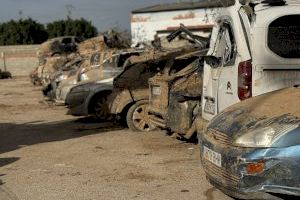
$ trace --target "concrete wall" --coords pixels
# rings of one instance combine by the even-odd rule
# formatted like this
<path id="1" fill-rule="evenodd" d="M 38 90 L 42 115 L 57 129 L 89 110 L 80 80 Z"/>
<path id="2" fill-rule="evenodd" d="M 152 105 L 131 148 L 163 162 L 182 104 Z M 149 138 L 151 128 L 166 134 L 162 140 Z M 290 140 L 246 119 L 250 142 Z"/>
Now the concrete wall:
<path id="1" fill-rule="evenodd" d="M 36 55 L 37 50 L 39 49 L 40 45 L 22 45 L 18 46 L 0 46 L 0 69 L 4 71 L 5 65 L 7 70 L 11 72 L 13 76 L 28 76 L 33 69 L 38 66 L 38 59 Z"/>
<path id="2" fill-rule="evenodd" d="M 132 41 L 133 45 L 134 45 L 140 42 L 151 41 L 157 33 L 161 36 L 165 33 L 171 32 L 179 28 L 181 23 L 188 27 L 189 29 L 193 29 L 196 34 L 203 36 L 207 36 L 211 33 L 207 29 L 212 27 L 219 12 L 220 8 L 207 8 L 205 9 L 182 10 L 178 11 L 169 11 L 150 13 L 140 13 L 132 14 L 131 19 L 131 25 Z M 201 31 L 201 29 L 204 30 L 206 31 Z"/>

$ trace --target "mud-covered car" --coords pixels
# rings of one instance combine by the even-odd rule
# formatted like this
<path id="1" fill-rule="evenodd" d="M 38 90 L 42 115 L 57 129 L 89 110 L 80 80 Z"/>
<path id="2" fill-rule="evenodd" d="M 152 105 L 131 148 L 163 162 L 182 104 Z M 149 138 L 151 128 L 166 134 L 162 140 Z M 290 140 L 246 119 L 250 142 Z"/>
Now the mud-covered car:
<path id="1" fill-rule="evenodd" d="M 101 65 L 97 66 L 95 63 L 99 64 L 99 60 L 102 60 L 100 54 L 95 54 L 93 57 L 92 55 L 93 65 L 97 67 L 90 69 L 84 68 L 78 75 L 77 85 L 71 87 L 69 92 L 65 92 L 66 96 L 66 103 L 69 109 L 68 114 L 78 116 L 87 116 L 91 115 L 95 117 L 100 120 L 105 120 L 111 114 L 108 110 L 107 97 L 111 94 L 113 81 L 114 77 L 118 76 L 119 74 L 123 72 L 123 66 L 126 61 L 129 57 L 138 55 L 143 51 L 137 50 L 123 50 L 120 52 L 112 54 L 105 59 Z"/>
<path id="2" fill-rule="evenodd" d="M 93 115 L 96 119 L 101 120 L 105 120 L 109 119 L 110 114 L 108 106 L 107 98 L 111 92 L 113 87 L 113 78 L 109 78 L 102 80 L 89 82 L 85 82 L 78 84 L 70 90 L 70 91 L 67 95 L 66 100 L 66 104 L 68 108 L 68 115 L 79 116 L 86 116 Z"/>
<path id="3" fill-rule="evenodd" d="M 276 193 L 300 196 L 300 175 L 299 171 L 300 159 L 300 109 L 299 105 L 300 97 L 300 88 L 298 87 L 289 88 L 255 97 L 230 107 L 215 117 L 204 130 L 199 132 L 202 165 L 210 182 L 225 193 L 231 196 L 244 199 L 263 199 L 270 197 L 268 193 Z"/>
<path id="4" fill-rule="evenodd" d="M 47 57 L 44 64 L 38 66 L 31 74 L 32 82 L 36 81 L 36 84 L 40 84 L 41 85 L 45 88 L 53 81 L 57 73 L 61 71 L 66 71 L 70 69 L 72 69 L 72 65 L 67 65 L 79 56 L 75 54 L 67 54 L 69 55 L 64 55 L 52 57 Z"/>
<path id="5" fill-rule="evenodd" d="M 133 56 L 126 61 L 125 68 L 123 72 L 119 76 L 115 78 L 113 91 L 109 98 L 109 105 L 111 113 L 118 116 L 125 121 L 130 129 L 134 131 L 141 131 L 148 132 L 155 129 L 156 127 L 150 120 L 150 116 L 148 111 L 149 107 L 149 79 L 159 73 L 176 58 L 189 52 L 195 51 L 198 49 L 192 45 L 178 48 L 161 50 L 155 49 L 147 50 L 139 56 Z"/>
<path id="6" fill-rule="evenodd" d="M 37 54 L 40 60 L 40 62 L 43 62 L 43 59 L 47 58 L 45 57 L 50 57 L 58 55 L 68 54 L 74 52 L 76 52 L 78 46 L 81 41 L 78 37 L 72 36 L 65 36 L 63 37 L 59 37 L 50 39 L 43 43 L 40 48 Z"/>
<path id="7" fill-rule="evenodd" d="M 190 131 L 189 136 L 197 131 L 193 127 L 193 123 L 196 117 L 201 110 L 201 100 L 203 76 L 203 57 L 208 50 L 209 38 L 203 38 L 195 35 L 182 25 L 181 28 L 171 34 L 167 38 L 169 41 L 179 36 L 185 36 L 187 42 L 192 42 L 195 48 L 185 54 L 181 55 L 177 58 L 172 58 L 168 61 L 170 62 L 163 71 L 159 73 L 149 80 L 150 91 L 149 108 L 150 119 L 153 124 L 160 128 L 166 129 L 177 135 L 183 135 Z"/>
<path id="8" fill-rule="evenodd" d="M 201 110 L 201 99 L 203 75 L 203 59 L 201 59 L 202 51 L 197 51 L 193 54 L 189 54 L 170 61 L 174 63 L 165 68 L 162 73 L 159 73 L 149 80 L 150 91 L 149 106 L 149 113 L 151 122 L 160 128 L 169 130 L 173 133 L 183 135 L 192 127 L 193 122 L 197 115 Z"/>
<path id="9" fill-rule="evenodd" d="M 57 89 L 63 81 L 67 80 L 67 79 L 76 75 L 78 70 L 84 61 L 84 59 L 83 58 L 79 56 L 67 63 L 62 65 L 56 72 L 54 72 L 50 75 L 49 76 L 48 85 L 44 86 L 43 91 L 44 96 L 48 97 L 50 101 L 51 99 L 53 102 L 56 98 L 56 91 Z"/>

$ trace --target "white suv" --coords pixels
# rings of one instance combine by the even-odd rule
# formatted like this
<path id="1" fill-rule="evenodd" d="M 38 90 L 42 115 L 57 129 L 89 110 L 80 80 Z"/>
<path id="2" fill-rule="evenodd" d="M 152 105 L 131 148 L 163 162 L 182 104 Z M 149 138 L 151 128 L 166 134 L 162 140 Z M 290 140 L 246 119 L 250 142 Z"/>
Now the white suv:
<path id="1" fill-rule="evenodd" d="M 254 2 L 246 6 L 237 1 L 235 5 L 223 8 L 213 29 L 209 52 L 204 67 L 203 98 L 203 108 L 202 117 L 206 120 L 210 120 L 217 114 L 226 108 L 242 100 L 265 93 L 295 85 L 300 83 L 300 2 L 288 2 L 283 6 L 284 2 L 268 0 L 264 2 Z"/>

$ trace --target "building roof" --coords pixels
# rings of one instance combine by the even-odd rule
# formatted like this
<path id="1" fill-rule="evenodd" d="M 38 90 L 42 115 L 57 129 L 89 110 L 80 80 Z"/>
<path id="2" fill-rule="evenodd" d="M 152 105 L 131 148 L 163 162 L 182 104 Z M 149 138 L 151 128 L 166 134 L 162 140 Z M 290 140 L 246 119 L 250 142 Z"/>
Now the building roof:
<path id="1" fill-rule="evenodd" d="M 168 11 L 187 10 L 205 8 L 222 7 L 227 6 L 234 5 L 235 1 L 236 0 L 203 0 L 199 2 L 181 2 L 177 3 L 161 4 L 147 7 L 139 9 L 132 11 L 133 15 L 135 13 L 144 13 L 161 12 Z"/>

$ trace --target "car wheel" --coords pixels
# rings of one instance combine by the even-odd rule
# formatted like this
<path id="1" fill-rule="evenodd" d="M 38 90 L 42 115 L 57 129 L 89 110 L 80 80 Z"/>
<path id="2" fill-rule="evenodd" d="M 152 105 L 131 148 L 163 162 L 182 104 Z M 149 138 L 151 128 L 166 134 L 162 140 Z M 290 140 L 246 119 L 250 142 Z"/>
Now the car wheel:
<path id="1" fill-rule="evenodd" d="M 96 99 L 93 105 L 93 116 L 98 120 L 109 120 L 111 117 L 111 115 L 109 111 L 109 108 L 107 100 L 107 96 L 105 95 L 101 97 Z"/>
<path id="2" fill-rule="evenodd" d="M 128 111 L 126 118 L 126 121 L 128 126 L 132 131 L 149 132 L 154 130 L 157 128 L 151 122 L 149 117 L 148 110 L 148 105 L 149 105 L 147 101 L 139 101 L 132 105 Z"/>

